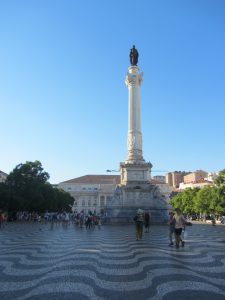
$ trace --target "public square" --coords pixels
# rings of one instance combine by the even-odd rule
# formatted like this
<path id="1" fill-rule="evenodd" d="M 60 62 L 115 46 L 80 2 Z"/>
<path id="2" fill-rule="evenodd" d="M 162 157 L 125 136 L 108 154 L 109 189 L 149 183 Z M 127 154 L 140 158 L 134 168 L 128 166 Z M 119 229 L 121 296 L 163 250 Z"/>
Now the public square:
<path id="1" fill-rule="evenodd" d="M 55 225 L 38 223 L 10 223 L 0 231 L 0 300 L 51 299 L 96 299 L 153 300 L 161 299 L 165 300 L 174 299 L 209 299 L 220 300 L 225 299 L 225 226 L 219 225 L 213 226 L 209 224 L 196 224 L 188 227 L 185 247 L 178 249 L 174 247 L 169 247 L 168 230 L 167 226 L 151 226 L 150 233 L 144 233 L 142 241 L 136 241 L 135 237 L 134 226 L 130 225 L 124 226 L 104 226 L 100 229 L 88 230 L 76 227 L 73 223 L 67 226 L 60 224 Z"/>

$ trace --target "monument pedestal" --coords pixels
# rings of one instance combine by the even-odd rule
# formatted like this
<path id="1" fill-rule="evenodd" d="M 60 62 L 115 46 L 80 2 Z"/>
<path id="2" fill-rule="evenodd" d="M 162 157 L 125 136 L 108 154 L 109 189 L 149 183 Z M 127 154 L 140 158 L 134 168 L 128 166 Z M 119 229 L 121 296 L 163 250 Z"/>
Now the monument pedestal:
<path id="1" fill-rule="evenodd" d="M 131 162 L 120 163 L 121 184 L 122 185 L 128 186 L 126 185 L 132 186 L 144 184 L 148 183 L 150 179 L 150 171 L 152 166 L 151 162 L 147 163 L 144 161 L 137 161 L 133 163 Z"/>
<path id="2" fill-rule="evenodd" d="M 115 223 L 126 224 L 133 223 L 133 218 L 136 214 L 139 208 L 150 213 L 151 219 L 151 223 L 167 223 L 168 219 L 168 206 L 165 200 L 164 196 L 160 191 L 158 186 L 147 183 L 142 183 L 137 186 L 131 184 L 127 185 L 122 185 L 118 186 L 115 192 L 113 199 L 108 203 L 106 208 L 107 214 L 107 221 L 111 223 Z"/>

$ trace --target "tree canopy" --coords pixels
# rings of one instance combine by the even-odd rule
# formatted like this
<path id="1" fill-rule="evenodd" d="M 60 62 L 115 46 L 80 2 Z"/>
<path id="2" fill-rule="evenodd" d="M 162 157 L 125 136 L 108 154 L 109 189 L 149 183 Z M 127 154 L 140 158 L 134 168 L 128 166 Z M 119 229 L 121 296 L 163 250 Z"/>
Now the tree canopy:
<path id="1" fill-rule="evenodd" d="M 170 200 L 170 204 L 171 204 L 173 208 L 180 208 L 184 213 L 189 214 L 195 213 L 209 215 L 207 214 L 212 214 L 225 215 L 225 169 L 221 171 L 220 170 L 219 174 L 214 183 L 214 185 L 208 186 L 201 188 L 195 188 L 193 189 L 189 188 L 182 191 L 177 194 Z"/>
<path id="2" fill-rule="evenodd" d="M 195 198 L 199 190 L 199 188 L 191 189 L 192 188 L 188 188 L 184 190 L 184 191 L 177 194 L 171 199 L 170 204 L 175 208 L 179 208 L 185 213 L 189 214 L 194 213 L 194 204 Z"/>
<path id="3" fill-rule="evenodd" d="M 218 176 L 215 180 L 215 184 L 218 186 L 220 186 L 225 185 L 225 169 L 221 170 L 223 171 L 220 171 Z"/>
<path id="4" fill-rule="evenodd" d="M 45 172 L 40 161 L 36 161 L 32 162 L 28 161 L 26 163 L 17 165 L 9 175 L 7 178 L 6 182 L 0 185 L 0 209 L 6 210 L 10 212 L 17 211 L 35 211 L 42 212 L 47 210 L 50 211 L 64 210 L 69 211 L 74 200 L 70 194 L 56 188 L 53 188 L 48 181 L 49 177 L 49 173 Z"/>

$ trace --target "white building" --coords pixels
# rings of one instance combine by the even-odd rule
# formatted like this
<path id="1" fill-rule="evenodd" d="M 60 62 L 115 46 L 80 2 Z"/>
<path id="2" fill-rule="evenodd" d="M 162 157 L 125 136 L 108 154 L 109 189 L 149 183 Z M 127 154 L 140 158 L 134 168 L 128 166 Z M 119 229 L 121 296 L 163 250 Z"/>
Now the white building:
<path id="1" fill-rule="evenodd" d="M 5 172 L 0 171 L 0 183 L 5 182 L 8 175 L 9 174 L 3 173 Z"/>
<path id="2" fill-rule="evenodd" d="M 179 190 L 183 190 L 187 188 L 192 188 L 192 189 L 197 187 L 202 188 L 205 186 L 209 185 L 213 185 L 213 183 L 214 182 L 203 179 L 201 179 L 194 182 L 186 183 L 183 183 L 185 182 L 180 183 L 179 188 Z"/>
<path id="3" fill-rule="evenodd" d="M 218 172 L 209 172 L 207 177 L 203 179 L 213 182 L 214 182 L 214 181 L 218 176 Z"/>
<path id="4" fill-rule="evenodd" d="M 86 214 L 89 211 L 99 213 L 104 211 L 106 206 L 107 202 L 111 200 L 114 194 L 116 187 L 120 182 L 120 175 L 86 175 L 81 177 L 80 177 L 59 183 L 58 188 L 60 188 L 67 192 L 69 192 L 74 199 L 74 204 L 71 210 L 79 212 L 83 210 Z"/>

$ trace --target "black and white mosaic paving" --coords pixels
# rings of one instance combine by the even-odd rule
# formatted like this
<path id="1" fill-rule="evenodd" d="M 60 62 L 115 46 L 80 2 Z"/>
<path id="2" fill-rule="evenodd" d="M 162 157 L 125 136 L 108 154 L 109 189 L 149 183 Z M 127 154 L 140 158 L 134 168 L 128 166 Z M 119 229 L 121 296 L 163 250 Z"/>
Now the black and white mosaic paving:
<path id="1" fill-rule="evenodd" d="M 30 299 L 35 300 L 46 299 L 66 300 L 75 299 L 82 300 L 87 299 L 96 300 L 109 299 L 140 300 L 144 299 L 155 300 L 189 299 L 220 300 L 225 299 L 225 226 L 216 226 L 195 224 L 187 229 L 188 234 L 184 248 L 177 249 L 168 246 L 168 228 L 164 226 L 152 226 L 149 234 L 145 233 L 141 241 L 136 241 L 133 226 L 104 226 L 100 229 L 91 230 L 81 229 L 72 224 L 68 226 L 33 223 L 35 224 L 10 223 L 4 229 L 0 230 L 0 300 L 21 300 Z"/>

